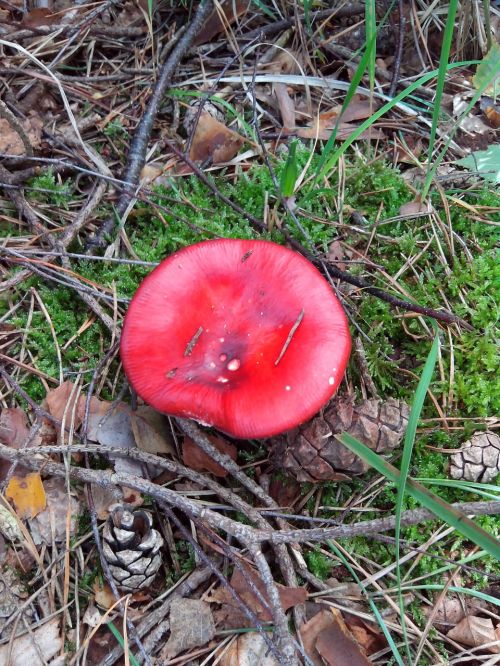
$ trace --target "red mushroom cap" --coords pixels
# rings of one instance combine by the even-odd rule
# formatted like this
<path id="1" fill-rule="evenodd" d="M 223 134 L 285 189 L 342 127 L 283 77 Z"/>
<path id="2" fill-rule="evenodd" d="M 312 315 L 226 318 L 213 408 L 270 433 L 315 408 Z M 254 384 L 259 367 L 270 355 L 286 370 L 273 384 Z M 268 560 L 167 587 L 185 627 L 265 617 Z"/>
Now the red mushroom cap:
<path id="1" fill-rule="evenodd" d="M 271 242 L 257 240 L 223 239 L 202 242 L 181 250 L 164 260 L 141 284 L 132 300 L 125 318 L 121 342 L 121 355 L 125 371 L 134 389 L 145 401 L 161 412 L 194 419 L 240 438 L 263 438 L 291 429 L 313 416 L 334 394 L 343 376 L 350 352 L 351 343 L 346 316 L 340 303 L 327 282 L 310 262 L 297 253 Z"/>

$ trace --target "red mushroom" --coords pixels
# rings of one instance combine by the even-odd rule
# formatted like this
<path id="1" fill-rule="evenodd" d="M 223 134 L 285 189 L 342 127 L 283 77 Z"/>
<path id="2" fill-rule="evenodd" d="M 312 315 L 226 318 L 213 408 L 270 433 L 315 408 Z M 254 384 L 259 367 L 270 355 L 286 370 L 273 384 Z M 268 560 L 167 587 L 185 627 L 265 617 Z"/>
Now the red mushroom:
<path id="1" fill-rule="evenodd" d="M 334 394 L 343 376 L 350 352 L 351 343 L 345 312 L 330 286 L 313 265 L 299 254 L 274 243 L 257 240 L 223 239 L 203 242 L 183 249 L 164 260 L 142 283 L 133 298 L 126 315 L 121 340 L 121 355 L 125 371 L 134 389 L 145 401 L 163 413 L 192 418 L 239 438 L 263 438 L 291 429 L 313 416 Z"/>

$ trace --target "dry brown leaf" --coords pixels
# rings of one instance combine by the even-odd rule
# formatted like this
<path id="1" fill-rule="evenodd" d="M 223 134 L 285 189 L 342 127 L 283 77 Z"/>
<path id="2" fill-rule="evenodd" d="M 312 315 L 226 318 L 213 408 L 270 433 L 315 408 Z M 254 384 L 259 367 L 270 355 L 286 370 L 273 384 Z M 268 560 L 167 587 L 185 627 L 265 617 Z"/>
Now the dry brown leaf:
<path id="1" fill-rule="evenodd" d="M 60 22 L 61 18 L 59 15 L 55 14 L 47 7 L 35 7 L 34 9 L 24 14 L 21 22 L 23 26 L 36 27 L 46 26 Z"/>
<path id="2" fill-rule="evenodd" d="M 25 148 L 20 136 L 6 119 L 0 117 L 0 152 L 7 153 L 13 155 L 21 155 L 25 154 Z M 43 122 L 38 115 L 33 113 L 20 122 L 27 135 L 33 149 L 39 148 L 41 142 L 41 135 L 43 126 Z"/>
<path id="3" fill-rule="evenodd" d="M 23 447 L 29 435 L 29 425 L 27 416 L 23 410 L 14 406 L 13 408 L 4 408 L 0 415 L 0 442 L 14 449 L 19 449 Z"/>
<path id="4" fill-rule="evenodd" d="M 113 606 L 116 602 L 114 595 L 110 587 L 107 583 L 101 583 L 97 578 L 92 586 L 95 602 L 99 607 L 107 610 Z"/>
<path id="5" fill-rule="evenodd" d="M 469 616 L 461 620 L 458 625 L 452 628 L 447 634 L 448 637 L 464 645 L 472 647 L 479 647 L 483 645 L 497 641 L 495 628 L 491 619 L 474 616 Z M 500 643 L 488 648 L 491 652 L 500 654 Z"/>
<path id="6" fill-rule="evenodd" d="M 347 626 L 354 639 L 362 649 L 365 654 L 369 656 L 380 651 L 387 647 L 387 642 L 384 636 L 378 626 L 369 623 L 357 616 L 347 612 L 344 619 Z"/>
<path id="7" fill-rule="evenodd" d="M 419 215 L 423 213 L 430 213 L 429 205 L 417 199 L 402 205 L 399 210 L 399 215 L 404 216 L 408 216 Z"/>
<path id="8" fill-rule="evenodd" d="M 38 627 L 24 634 L 13 639 L 11 643 L 0 646 L 0 664 L 9 664 L 9 666 L 43 666 L 50 662 L 60 651 L 62 647 L 62 640 L 59 628 L 59 618 L 53 618 Z"/>
<path id="9" fill-rule="evenodd" d="M 91 484 L 92 498 L 97 517 L 101 520 L 106 520 L 109 515 L 109 509 L 112 505 L 123 502 L 123 493 L 120 488 L 115 486 L 109 487 L 103 487 L 96 484 Z"/>
<path id="10" fill-rule="evenodd" d="M 157 455 L 163 454 L 174 455 L 175 451 L 171 436 L 167 429 L 167 422 L 163 414 L 160 413 L 148 406 L 139 406 L 136 412 L 131 412 L 131 425 L 137 446 L 140 450 Z"/>
<path id="11" fill-rule="evenodd" d="M 428 617 L 432 616 L 432 623 L 442 631 L 446 631 L 452 627 L 455 627 L 465 616 L 479 611 L 486 606 L 486 602 L 481 599 L 473 597 L 462 599 L 454 594 L 449 594 L 441 598 L 431 605 L 424 608 L 424 614 Z"/>
<path id="12" fill-rule="evenodd" d="M 15 475 L 10 480 L 5 493 L 7 498 L 12 501 L 16 509 L 18 515 L 21 519 L 32 518 L 45 509 L 46 505 L 46 497 L 44 488 L 39 472 L 32 472 L 21 478 Z"/>
<path id="13" fill-rule="evenodd" d="M 215 626 L 209 604 L 201 600 L 178 597 L 173 597 L 170 613 L 170 636 L 159 657 L 159 664 L 173 658 L 182 652 L 208 643 L 215 636 Z"/>
<path id="14" fill-rule="evenodd" d="M 255 632 L 249 632 L 240 635 L 231 645 L 228 651 L 225 652 L 220 662 L 221 666 L 278 666 L 278 662 L 269 654 L 269 648 L 262 634 Z"/>
<path id="15" fill-rule="evenodd" d="M 195 46 L 208 43 L 217 35 L 224 31 L 226 25 L 231 24 L 238 18 L 246 13 L 253 0 L 224 0 L 219 5 L 222 10 L 224 15 L 222 20 L 216 7 L 209 16 L 194 41 Z"/>
<path id="16" fill-rule="evenodd" d="M 353 100 L 348 106 L 342 114 L 337 130 L 336 140 L 344 140 L 350 136 L 357 128 L 352 122 L 358 120 L 365 120 L 370 117 L 377 106 L 371 105 L 369 100 L 357 98 Z M 311 138 L 313 139 L 317 137 L 321 140 L 328 140 L 337 124 L 342 109 L 341 106 L 337 106 L 327 111 L 319 114 L 308 127 L 298 129 L 297 135 L 303 138 Z M 360 134 L 359 139 L 370 139 L 374 140 L 386 137 L 383 132 L 376 128 L 372 127 Z"/>
<path id="17" fill-rule="evenodd" d="M 485 97 L 481 99 L 480 108 L 490 123 L 492 127 L 497 129 L 500 128 L 500 104 L 494 102 L 496 101 L 490 97 Z"/>
<path id="18" fill-rule="evenodd" d="M 347 266 L 344 262 L 348 257 L 343 245 L 340 241 L 337 240 L 332 242 L 329 246 L 327 256 L 328 261 L 334 262 L 340 270 L 345 271 Z"/>
<path id="19" fill-rule="evenodd" d="M 294 102 L 290 96 L 286 84 L 282 83 L 276 83 L 273 87 L 275 95 L 277 99 L 279 108 L 281 114 L 282 122 L 284 130 L 293 130 L 296 124 L 295 106 Z"/>
<path id="20" fill-rule="evenodd" d="M 49 546 L 54 542 L 60 542 L 66 540 L 66 534 L 67 516 L 69 511 L 70 517 L 70 523 L 69 528 L 71 537 L 76 533 L 77 525 L 77 519 L 80 507 L 76 499 L 72 496 L 68 496 L 65 479 L 55 477 L 45 481 L 44 486 L 45 494 L 47 503 L 45 509 L 39 513 L 30 523 L 31 533 L 35 544 L 38 545 L 43 542 Z"/>
<path id="21" fill-rule="evenodd" d="M 70 381 L 65 381 L 58 387 L 48 392 L 45 398 L 45 402 L 47 409 L 53 417 L 61 421 L 66 414 L 65 421 L 67 428 L 71 423 L 73 419 L 74 428 L 78 429 L 83 421 L 86 404 L 86 395 L 76 391 L 72 394 L 74 390 L 74 383 Z M 92 396 L 90 402 L 89 414 L 99 413 L 104 410 L 104 406 L 110 404 Z M 77 399 L 76 409 L 75 405 Z"/>
<path id="22" fill-rule="evenodd" d="M 236 155 L 244 142 L 244 138 L 237 133 L 231 130 L 207 113 L 203 111 L 197 125 L 190 151 L 190 159 L 194 161 L 204 162 L 210 159 L 213 164 L 217 164 L 229 161 Z"/>
<path id="23" fill-rule="evenodd" d="M 243 572 L 239 568 L 234 570 L 230 583 L 233 588 L 244 602 L 262 622 L 272 621 L 271 611 L 265 608 L 249 586 L 249 580 L 253 583 L 254 587 L 258 590 L 264 599 L 268 600 L 267 591 L 256 570 L 245 565 L 241 565 Z M 224 604 L 219 615 L 223 620 L 225 628 L 252 626 L 250 621 L 237 604 L 228 590 L 221 588 L 211 596 L 209 601 Z M 305 588 L 292 588 L 277 584 L 278 591 L 282 607 L 285 611 L 294 606 L 305 602 L 307 595 Z"/>
<path id="24" fill-rule="evenodd" d="M 362 651 L 345 624 L 341 614 L 337 609 L 331 608 L 321 610 L 316 614 L 299 630 L 306 653 L 315 666 L 343 666 L 347 664 L 351 666 L 369 666 L 370 662 Z"/>
<path id="25" fill-rule="evenodd" d="M 191 469 L 198 471 L 211 473 L 218 477 L 226 477 L 228 473 L 224 468 L 214 461 L 202 449 L 198 447 L 192 439 L 186 436 L 183 442 L 183 461 L 185 465 Z M 237 450 L 235 446 L 223 439 L 209 434 L 208 438 L 212 444 L 219 452 L 226 454 L 236 461 L 237 454 Z"/>

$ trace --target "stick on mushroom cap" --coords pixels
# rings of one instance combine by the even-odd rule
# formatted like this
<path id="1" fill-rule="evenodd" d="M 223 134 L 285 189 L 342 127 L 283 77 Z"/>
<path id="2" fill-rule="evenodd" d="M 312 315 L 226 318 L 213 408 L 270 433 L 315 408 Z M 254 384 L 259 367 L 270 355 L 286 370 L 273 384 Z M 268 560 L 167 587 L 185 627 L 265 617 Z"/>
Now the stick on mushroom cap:
<path id="1" fill-rule="evenodd" d="M 313 416 L 334 394 L 343 376 L 350 352 L 351 344 L 346 315 L 330 286 L 311 263 L 295 252 L 270 242 L 257 240 L 223 239 L 203 242 L 186 248 L 168 257 L 143 281 L 133 298 L 125 318 L 121 342 L 121 355 L 125 371 L 134 389 L 148 403 L 161 412 L 195 419 L 239 438 L 263 438 L 291 429 Z"/>

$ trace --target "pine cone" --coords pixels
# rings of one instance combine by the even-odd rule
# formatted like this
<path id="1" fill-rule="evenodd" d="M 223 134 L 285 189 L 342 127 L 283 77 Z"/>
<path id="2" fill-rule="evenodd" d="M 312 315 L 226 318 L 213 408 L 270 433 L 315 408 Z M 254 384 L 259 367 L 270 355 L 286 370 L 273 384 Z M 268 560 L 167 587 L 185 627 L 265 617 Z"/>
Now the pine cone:
<path id="1" fill-rule="evenodd" d="M 406 429 L 410 410 L 407 404 L 402 401 L 391 398 L 385 401 L 378 399 L 363 400 L 357 403 L 349 396 L 342 396 L 334 399 L 327 407 L 321 416 L 316 417 L 298 429 L 291 431 L 275 444 L 272 454 L 278 466 L 287 471 L 299 481 L 315 482 L 329 480 L 347 480 L 353 475 L 361 474 L 369 468 L 362 460 L 336 439 L 333 435 L 347 432 L 378 453 L 384 453 L 392 450 L 399 445 Z"/>
<path id="2" fill-rule="evenodd" d="M 477 432 L 464 444 L 461 450 L 451 456 L 450 463 L 450 476 L 454 479 L 462 479 L 470 481 L 488 483 L 492 481 L 500 472 L 500 437 L 495 433 L 487 431 L 488 432 Z"/>
<path id="3" fill-rule="evenodd" d="M 133 512 L 122 506 L 116 505 L 112 510 L 103 530 L 103 549 L 104 555 L 109 564 L 110 571 L 118 588 L 130 592 L 134 592 L 151 584 L 161 564 L 161 556 L 160 549 L 164 541 L 158 531 L 152 528 L 152 520 L 150 514 L 142 510 Z"/>

